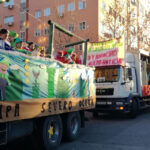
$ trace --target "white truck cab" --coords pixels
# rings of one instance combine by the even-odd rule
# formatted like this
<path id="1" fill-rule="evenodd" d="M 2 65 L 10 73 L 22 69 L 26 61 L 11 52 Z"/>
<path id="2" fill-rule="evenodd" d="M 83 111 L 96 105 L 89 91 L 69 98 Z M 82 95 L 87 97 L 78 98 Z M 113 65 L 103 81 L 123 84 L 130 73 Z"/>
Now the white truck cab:
<path id="1" fill-rule="evenodd" d="M 148 73 L 150 72 L 148 67 L 149 57 L 149 52 L 140 49 L 139 54 L 126 53 L 125 56 L 125 61 L 124 65 L 114 66 L 100 67 L 96 67 L 95 75 L 96 85 L 96 98 L 97 102 L 96 104 L 96 108 L 93 115 L 97 115 L 98 112 L 106 112 L 119 111 L 127 113 L 131 115 L 132 116 L 136 116 L 138 110 L 144 106 L 145 106 L 145 102 L 148 102 L 150 96 L 148 95 L 143 96 L 143 85 L 148 85 Z"/>

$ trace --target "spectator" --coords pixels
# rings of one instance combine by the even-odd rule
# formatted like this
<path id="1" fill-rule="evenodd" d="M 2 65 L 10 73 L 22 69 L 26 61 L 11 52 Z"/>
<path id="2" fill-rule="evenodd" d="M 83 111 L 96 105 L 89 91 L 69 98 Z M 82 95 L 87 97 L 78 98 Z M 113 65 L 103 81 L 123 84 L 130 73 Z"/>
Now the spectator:
<path id="1" fill-rule="evenodd" d="M 1 49 L 13 51 L 14 50 L 11 46 L 10 42 L 8 40 L 9 31 L 6 29 L 1 29 L 0 32 L 0 47 Z"/>

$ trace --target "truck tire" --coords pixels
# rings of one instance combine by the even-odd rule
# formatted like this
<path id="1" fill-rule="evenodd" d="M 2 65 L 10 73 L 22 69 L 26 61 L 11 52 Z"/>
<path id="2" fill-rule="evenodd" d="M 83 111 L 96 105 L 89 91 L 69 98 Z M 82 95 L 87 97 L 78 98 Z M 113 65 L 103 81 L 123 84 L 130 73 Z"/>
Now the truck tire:
<path id="1" fill-rule="evenodd" d="M 60 116 L 59 115 L 57 116 L 51 116 L 46 118 L 43 124 L 41 139 L 42 137 L 42 147 L 46 150 L 51 150 L 56 149 L 57 145 L 58 147 L 60 143 L 62 138 L 62 121 Z"/>
<path id="2" fill-rule="evenodd" d="M 136 100 L 134 98 L 131 106 L 131 112 L 129 113 L 129 117 L 132 118 L 136 118 L 137 115 L 139 111 L 138 106 L 138 104 Z"/>
<path id="3" fill-rule="evenodd" d="M 76 139 L 79 135 L 81 127 L 81 118 L 79 112 L 71 112 L 73 113 L 69 113 L 67 116 L 67 117 L 64 122 L 64 134 L 65 138 L 69 141 L 72 141 Z"/>

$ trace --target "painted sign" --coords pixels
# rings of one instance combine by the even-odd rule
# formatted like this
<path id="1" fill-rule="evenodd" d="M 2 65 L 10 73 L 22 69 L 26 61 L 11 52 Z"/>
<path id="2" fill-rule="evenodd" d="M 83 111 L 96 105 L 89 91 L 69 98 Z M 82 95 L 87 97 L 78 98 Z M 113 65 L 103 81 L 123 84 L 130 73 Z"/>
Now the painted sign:
<path id="1" fill-rule="evenodd" d="M 87 64 L 89 66 L 109 66 L 120 65 L 124 65 L 124 39 L 123 37 L 119 39 L 112 39 L 114 40 L 98 43 L 89 43 L 88 46 Z"/>
<path id="2" fill-rule="evenodd" d="M 3 50 L 0 50 L 0 118 L 0 122 L 13 120 L 24 119 L 41 116 L 47 115 L 46 111 L 48 111 L 49 115 L 52 114 L 62 113 L 68 111 L 75 111 L 78 109 L 94 108 L 95 99 L 93 99 L 95 96 L 94 71 L 92 68 L 83 66 L 75 65 L 66 65 L 54 60 L 42 58 L 31 57 L 24 54 L 20 54 L 17 52 L 7 52 Z M 89 103 L 90 98 L 92 97 L 93 104 Z"/>
<path id="3" fill-rule="evenodd" d="M 82 110 L 95 108 L 96 100 L 95 96 L 93 96 L 89 98 L 47 98 L 30 100 L 16 101 L 12 101 L 0 102 L 0 123 L 3 122 L 18 120 L 25 119 L 29 119 L 37 117 L 46 116 L 57 114 L 61 114 L 61 113 L 77 111 Z"/>

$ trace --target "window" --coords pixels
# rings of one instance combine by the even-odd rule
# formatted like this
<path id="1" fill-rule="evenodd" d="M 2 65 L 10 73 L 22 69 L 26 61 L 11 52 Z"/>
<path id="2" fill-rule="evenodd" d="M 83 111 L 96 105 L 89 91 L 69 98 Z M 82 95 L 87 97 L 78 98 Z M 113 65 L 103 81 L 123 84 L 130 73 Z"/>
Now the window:
<path id="1" fill-rule="evenodd" d="M 8 16 L 10 17 L 5 17 L 4 20 L 4 24 L 7 24 L 15 22 L 14 21 L 14 17 L 12 16 Z"/>
<path id="2" fill-rule="evenodd" d="M 59 7 L 58 5 L 58 12 L 59 14 L 63 14 L 64 10 L 64 5 L 60 5 Z"/>
<path id="3" fill-rule="evenodd" d="M 45 8 L 44 11 L 44 16 L 50 16 L 50 8 Z"/>
<path id="4" fill-rule="evenodd" d="M 45 36 L 49 35 L 49 29 L 47 28 L 44 29 L 44 34 Z"/>
<path id="5" fill-rule="evenodd" d="M 36 37 L 41 36 L 41 30 L 37 29 L 36 31 L 35 29 L 35 35 Z"/>
<path id="6" fill-rule="evenodd" d="M 132 79 L 132 69 L 130 68 L 124 68 L 125 74 L 125 81 L 133 80 Z"/>
<path id="7" fill-rule="evenodd" d="M 120 69 L 122 68 L 118 67 L 113 67 L 115 68 L 111 67 L 113 68 L 108 68 L 96 69 L 95 71 L 95 75 L 96 83 L 111 82 L 118 82 L 120 78 Z"/>
<path id="8" fill-rule="evenodd" d="M 20 37 L 22 41 L 25 41 L 25 31 L 21 31 L 20 33 Z"/>
<path id="9" fill-rule="evenodd" d="M 85 9 L 86 6 L 86 2 L 84 1 L 79 1 L 79 10 L 84 9 Z"/>
<path id="10" fill-rule="evenodd" d="M 79 46 L 79 51 L 82 51 L 83 49 L 83 45 L 81 43 Z"/>
<path id="11" fill-rule="evenodd" d="M 79 30 L 85 30 L 86 28 L 86 23 L 85 22 L 81 22 L 80 24 L 79 22 Z"/>
<path id="12" fill-rule="evenodd" d="M 9 0 L 11 1 L 7 2 L 4 3 L 4 7 L 8 7 L 10 5 L 14 5 L 14 0 Z"/>
<path id="13" fill-rule="evenodd" d="M 102 9 L 105 9 L 106 7 L 106 5 L 104 1 L 102 3 Z"/>
<path id="14" fill-rule="evenodd" d="M 75 4 L 73 3 L 69 3 L 68 6 L 68 11 L 74 11 L 75 9 Z"/>
<path id="15" fill-rule="evenodd" d="M 26 0 L 22 0 L 19 2 L 23 3 L 26 3 Z"/>
<path id="16" fill-rule="evenodd" d="M 35 17 L 38 18 L 42 17 L 41 16 L 41 11 L 36 11 L 35 13 Z"/>
<path id="17" fill-rule="evenodd" d="M 75 30 L 74 24 L 69 24 L 68 26 L 68 30 L 72 32 L 76 31 Z"/>

